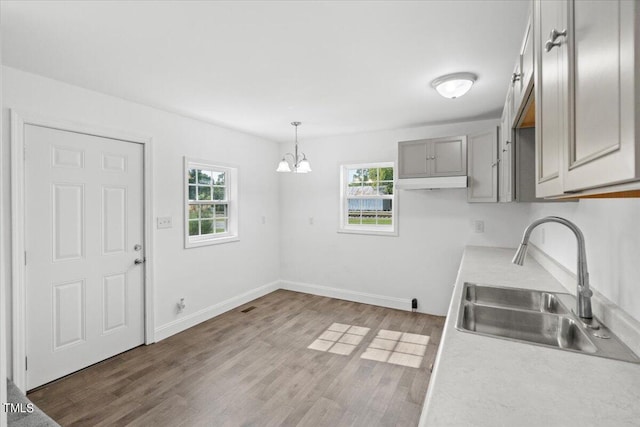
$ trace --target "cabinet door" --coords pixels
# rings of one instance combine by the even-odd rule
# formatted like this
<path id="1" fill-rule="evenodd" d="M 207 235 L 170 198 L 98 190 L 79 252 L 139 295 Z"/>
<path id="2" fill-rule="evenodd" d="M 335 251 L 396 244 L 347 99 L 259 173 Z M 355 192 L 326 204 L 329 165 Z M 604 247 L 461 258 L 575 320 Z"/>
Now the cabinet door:
<path id="1" fill-rule="evenodd" d="M 550 38 L 551 30 L 562 31 L 567 28 L 567 19 L 568 5 L 567 1 L 549 0 L 539 0 L 535 2 L 536 44 L 536 65 L 537 69 L 535 86 L 536 94 L 536 193 L 537 197 L 547 197 L 563 194 L 562 179 L 563 146 L 567 144 L 569 138 L 568 125 L 568 88 L 567 84 L 568 58 L 566 38 L 559 35 L 554 41 L 560 45 L 552 47 L 547 53 L 544 46 Z"/>
<path id="2" fill-rule="evenodd" d="M 587 2 L 578 1 L 572 2 L 573 22 L 572 40 L 574 65 L 574 127 L 575 137 L 569 141 L 568 158 L 564 165 L 564 188 L 567 192 L 621 182 L 638 177 L 635 132 L 634 111 L 637 107 L 634 102 L 634 17 L 639 6 L 634 2 L 615 0 L 595 0 Z"/>
<path id="3" fill-rule="evenodd" d="M 497 149 L 498 145 L 497 128 L 489 131 L 475 134 L 468 136 L 469 168 L 468 187 L 468 202 L 497 202 L 498 192 L 498 156 Z"/>
<path id="4" fill-rule="evenodd" d="M 521 94 L 518 104 L 522 104 L 523 96 L 527 90 L 527 88 L 532 79 L 533 75 L 534 62 L 533 35 L 532 20 L 529 18 L 526 33 L 521 51 L 521 71 L 520 69 L 521 76 L 520 78 Z"/>
<path id="5" fill-rule="evenodd" d="M 429 148 L 428 140 L 421 140 L 417 141 L 404 141 L 398 143 L 399 163 L 399 170 L 398 174 L 399 178 L 410 178 L 425 177 L 429 176 L 429 161 L 428 146 Z"/>
<path id="6" fill-rule="evenodd" d="M 520 106 L 520 100 L 522 96 L 521 83 L 521 77 L 520 58 L 517 63 L 512 74 L 510 87 L 509 88 L 510 94 L 510 98 L 508 101 L 509 113 L 511 124 L 515 124 L 514 123 L 518 116 L 518 110 Z"/>
<path id="7" fill-rule="evenodd" d="M 434 139 L 430 141 L 431 147 L 431 161 L 430 176 L 455 176 L 466 175 L 467 171 L 467 139 L 465 136 Z"/>
<path id="8" fill-rule="evenodd" d="M 513 150 L 512 127 L 507 108 L 504 108 L 500 128 L 500 132 L 498 152 L 499 158 L 499 174 L 498 178 L 499 186 L 499 202 L 510 202 L 514 200 L 513 195 L 513 184 L 514 180 L 513 161 Z"/>

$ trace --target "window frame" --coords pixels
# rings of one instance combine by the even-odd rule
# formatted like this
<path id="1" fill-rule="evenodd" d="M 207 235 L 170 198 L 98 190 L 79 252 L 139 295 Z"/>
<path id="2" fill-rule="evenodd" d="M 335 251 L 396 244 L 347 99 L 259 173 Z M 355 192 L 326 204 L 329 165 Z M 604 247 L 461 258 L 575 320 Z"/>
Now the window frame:
<path id="1" fill-rule="evenodd" d="M 191 158 L 184 156 L 183 181 L 183 190 L 184 194 L 183 198 L 184 218 L 183 222 L 184 230 L 184 245 L 185 249 L 214 245 L 232 242 L 239 240 L 238 223 L 239 200 L 238 195 L 238 168 L 234 166 L 222 163 L 198 159 Z M 199 169 L 220 171 L 225 173 L 225 201 L 227 205 L 227 231 L 223 233 L 217 233 L 205 235 L 189 236 L 189 207 L 192 201 L 189 200 L 189 176 L 188 174 L 190 169 Z M 212 199 L 210 204 L 216 204 L 212 194 Z M 196 204 L 209 204 L 205 202 Z"/>
<path id="2" fill-rule="evenodd" d="M 397 181 L 397 169 L 394 161 L 389 161 L 385 162 L 353 163 L 340 165 L 340 220 L 338 231 L 340 233 L 373 235 L 386 236 L 398 236 L 398 201 L 396 185 Z M 389 195 L 381 195 L 347 196 L 348 180 L 348 170 L 353 169 L 389 168 L 393 167 L 393 194 Z M 392 206 L 392 222 L 391 226 L 352 224 L 348 224 L 348 203 L 349 199 L 370 199 L 391 200 Z"/>

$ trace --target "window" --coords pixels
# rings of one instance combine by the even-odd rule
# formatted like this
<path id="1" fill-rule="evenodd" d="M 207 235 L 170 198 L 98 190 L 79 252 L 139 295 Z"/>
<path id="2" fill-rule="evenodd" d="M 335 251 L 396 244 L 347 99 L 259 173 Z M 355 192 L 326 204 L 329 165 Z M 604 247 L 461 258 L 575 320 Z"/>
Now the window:
<path id="1" fill-rule="evenodd" d="M 206 162 L 185 158 L 185 247 L 188 248 L 234 241 L 238 241 L 238 232 L 237 215 L 238 207 L 237 184 L 237 169 L 227 166 L 216 165 Z"/>
<path id="2" fill-rule="evenodd" d="M 339 232 L 345 232 L 371 234 L 397 235 L 397 225 L 396 204 L 394 192 L 395 175 L 393 162 L 343 165 L 341 169 L 341 222 Z"/>

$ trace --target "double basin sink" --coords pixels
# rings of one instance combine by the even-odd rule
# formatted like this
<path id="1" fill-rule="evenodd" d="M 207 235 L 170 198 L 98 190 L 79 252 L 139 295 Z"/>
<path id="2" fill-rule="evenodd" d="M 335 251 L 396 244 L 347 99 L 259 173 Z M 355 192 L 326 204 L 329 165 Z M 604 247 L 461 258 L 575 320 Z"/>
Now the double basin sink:
<path id="1" fill-rule="evenodd" d="M 461 331 L 575 352 L 636 363 L 640 363 L 640 359 L 605 326 L 595 319 L 587 323 L 574 314 L 570 307 L 575 307 L 575 298 L 570 294 L 465 283 L 462 295 L 456 328 Z"/>

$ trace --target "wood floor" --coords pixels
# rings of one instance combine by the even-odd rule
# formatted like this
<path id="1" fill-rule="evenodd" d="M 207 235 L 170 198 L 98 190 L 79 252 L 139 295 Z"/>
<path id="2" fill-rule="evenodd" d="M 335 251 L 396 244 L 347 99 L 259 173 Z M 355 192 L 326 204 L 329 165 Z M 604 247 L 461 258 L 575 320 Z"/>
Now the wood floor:
<path id="1" fill-rule="evenodd" d="M 108 426 L 121 425 L 144 426 L 333 426 L 346 425 L 369 426 L 417 426 L 430 375 L 445 318 L 396 310 L 282 290 L 278 290 L 252 302 L 150 346 L 142 346 L 107 360 L 34 391 L 27 397 L 63 426 Z M 359 358 L 380 329 L 431 336 L 419 369 Z M 365 327 L 372 329 L 348 357 L 306 348 L 334 322 Z M 240 311 L 250 306 L 256 308 L 246 313 Z"/>

